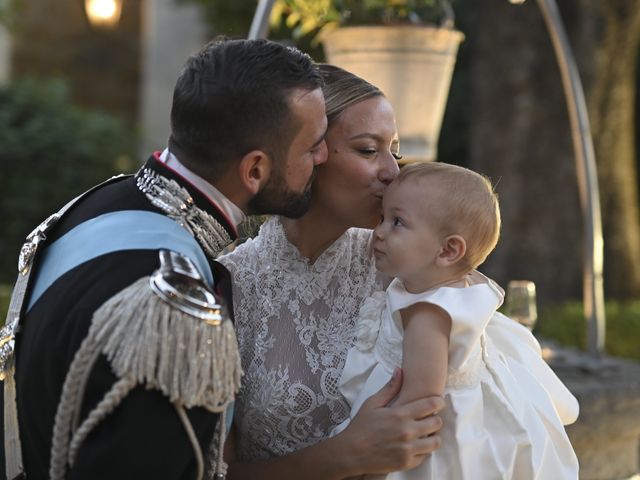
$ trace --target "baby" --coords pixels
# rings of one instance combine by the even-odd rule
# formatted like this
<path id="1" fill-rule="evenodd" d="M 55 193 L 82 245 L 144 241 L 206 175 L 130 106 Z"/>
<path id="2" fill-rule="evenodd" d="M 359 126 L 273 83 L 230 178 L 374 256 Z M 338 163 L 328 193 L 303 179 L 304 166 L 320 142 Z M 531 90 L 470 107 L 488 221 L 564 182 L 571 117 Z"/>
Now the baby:
<path id="1" fill-rule="evenodd" d="M 373 235 L 373 250 L 377 269 L 395 278 L 386 291 L 372 296 L 362 306 L 355 346 L 349 351 L 340 385 L 341 391 L 351 404 L 351 419 L 366 399 L 384 385 L 399 366 L 403 372 L 403 386 L 394 403 L 403 404 L 422 397 L 442 395 L 448 407 L 441 413 L 444 425 L 441 432 L 442 446 L 414 470 L 387 474 L 386 479 L 478 480 L 483 479 L 578 479 L 578 463 L 563 426 L 576 420 L 578 412 L 577 401 L 541 358 L 539 344 L 526 328 L 496 312 L 504 297 L 503 289 L 476 270 L 495 247 L 499 237 L 500 219 L 498 201 L 490 182 L 483 176 L 462 167 L 440 163 L 424 163 L 406 166 L 384 193 L 383 216 Z"/>

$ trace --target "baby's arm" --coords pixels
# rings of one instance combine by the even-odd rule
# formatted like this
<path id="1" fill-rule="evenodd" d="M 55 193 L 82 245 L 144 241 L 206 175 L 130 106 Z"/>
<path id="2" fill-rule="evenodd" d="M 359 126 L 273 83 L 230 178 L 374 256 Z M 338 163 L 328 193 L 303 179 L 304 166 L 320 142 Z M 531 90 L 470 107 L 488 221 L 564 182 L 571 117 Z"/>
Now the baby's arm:
<path id="1" fill-rule="evenodd" d="M 417 399 L 436 395 L 442 396 L 447 379 L 449 338 L 451 327 L 451 320 L 448 314 L 438 306 L 428 303 L 418 302 L 400 311 L 404 326 L 402 367 L 404 381 L 399 395 L 395 403 L 399 405 L 405 404 Z"/>

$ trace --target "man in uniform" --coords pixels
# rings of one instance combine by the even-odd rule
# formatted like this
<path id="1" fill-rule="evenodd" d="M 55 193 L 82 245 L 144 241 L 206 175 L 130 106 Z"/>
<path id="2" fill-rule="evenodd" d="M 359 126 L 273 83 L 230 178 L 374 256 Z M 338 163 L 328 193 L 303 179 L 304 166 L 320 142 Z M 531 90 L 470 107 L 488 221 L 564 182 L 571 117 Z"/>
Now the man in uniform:
<path id="1" fill-rule="evenodd" d="M 223 479 L 225 464 L 205 465 L 217 424 L 232 400 L 239 383 L 240 370 L 230 321 L 227 274 L 213 259 L 237 236 L 236 228 L 246 214 L 274 213 L 297 217 L 307 210 L 314 167 L 326 160 L 326 121 L 320 77 L 310 58 L 296 50 L 269 41 L 225 40 L 211 43 L 189 59 L 175 86 L 171 116 L 171 134 L 166 151 L 152 155 L 135 176 L 119 177 L 97 187 L 34 230 L 21 252 L 22 297 L 16 292 L 0 346 L 0 361 L 6 361 L 5 425 L 7 473 L 13 476 L 24 470 L 28 478 L 113 479 L 200 479 L 210 467 Z M 11 433 L 11 395 L 16 397 L 19 438 Z M 11 389 L 15 361 L 15 392 Z"/>

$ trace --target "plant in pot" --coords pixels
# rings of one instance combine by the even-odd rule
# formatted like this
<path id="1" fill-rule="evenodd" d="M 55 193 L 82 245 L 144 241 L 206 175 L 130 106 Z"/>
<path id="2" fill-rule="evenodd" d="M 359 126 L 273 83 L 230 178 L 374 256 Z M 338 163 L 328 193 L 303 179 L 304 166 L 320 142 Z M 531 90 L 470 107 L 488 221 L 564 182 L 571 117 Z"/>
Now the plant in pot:
<path id="1" fill-rule="evenodd" d="M 327 61 L 363 77 L 380 88 L 395 108 L 405 162 L 428 161 L 436 158 L 438 140 L 458 48 L 465 35 L 453 28 L 453 12 L 448 2 L 432 0 L 278 0 L 272 11 L 272 23 L 285 22 L 297 36 L 315 35 L 314 40 L 322 43 Z"/>

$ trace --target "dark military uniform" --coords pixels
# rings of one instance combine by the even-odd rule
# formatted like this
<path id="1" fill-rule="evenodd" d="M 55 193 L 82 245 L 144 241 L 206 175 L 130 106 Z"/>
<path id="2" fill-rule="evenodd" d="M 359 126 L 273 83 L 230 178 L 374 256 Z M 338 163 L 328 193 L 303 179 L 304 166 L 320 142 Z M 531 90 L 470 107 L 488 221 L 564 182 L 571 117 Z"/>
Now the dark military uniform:
<path id="1" fill-rule="evenodd" d="M 45 290 L 21 321 L 21 328 L 16 337 L 16 375 L 18 415 L 25 471 L 29 479 L 48 479 L 52 442 L 52 429 L 64 381 L 75 354 L 88 331 L 94 312 L 109 299 L 142 277 L 148 276 L 159 267 L 158 250 L 141 249 L 118 251 L 99 256 L 76 267 L 64 274 Z M 173 405 L 162 392 L 138 384 L 124 399 L 113 412 L 97 425 L 79 449 L 76 460 L 67 477 L 73 479 L 193 479 L 196 475 L 196 463 L 192 446 Z M 127 210 L 163 212 L 153 206 L 136 185 L 136 177 L 130 176 L 115 180 L 91 193 L 72 208 L 48 235 L 46 247 L 80 224 L 106 213 Z M 81 422 L 117 380 L 107 359 L 102 354 L 90 374 L 82 405 Z M 196 206 L 212 215 L 231 237 L 235 237 L 235 229 L 217 207 L 194 187 L 152 156 L 144 167 L 176 181 L 189 192 Z M 187 413 L 203 452 L 208 452 L 219 415 L 201 407 L 187 408 Z M 215 281 L 215 290 L 226 298 L 227 305 L 231 306 L 229 275 L 221 265 L 208 257 Z"/>

